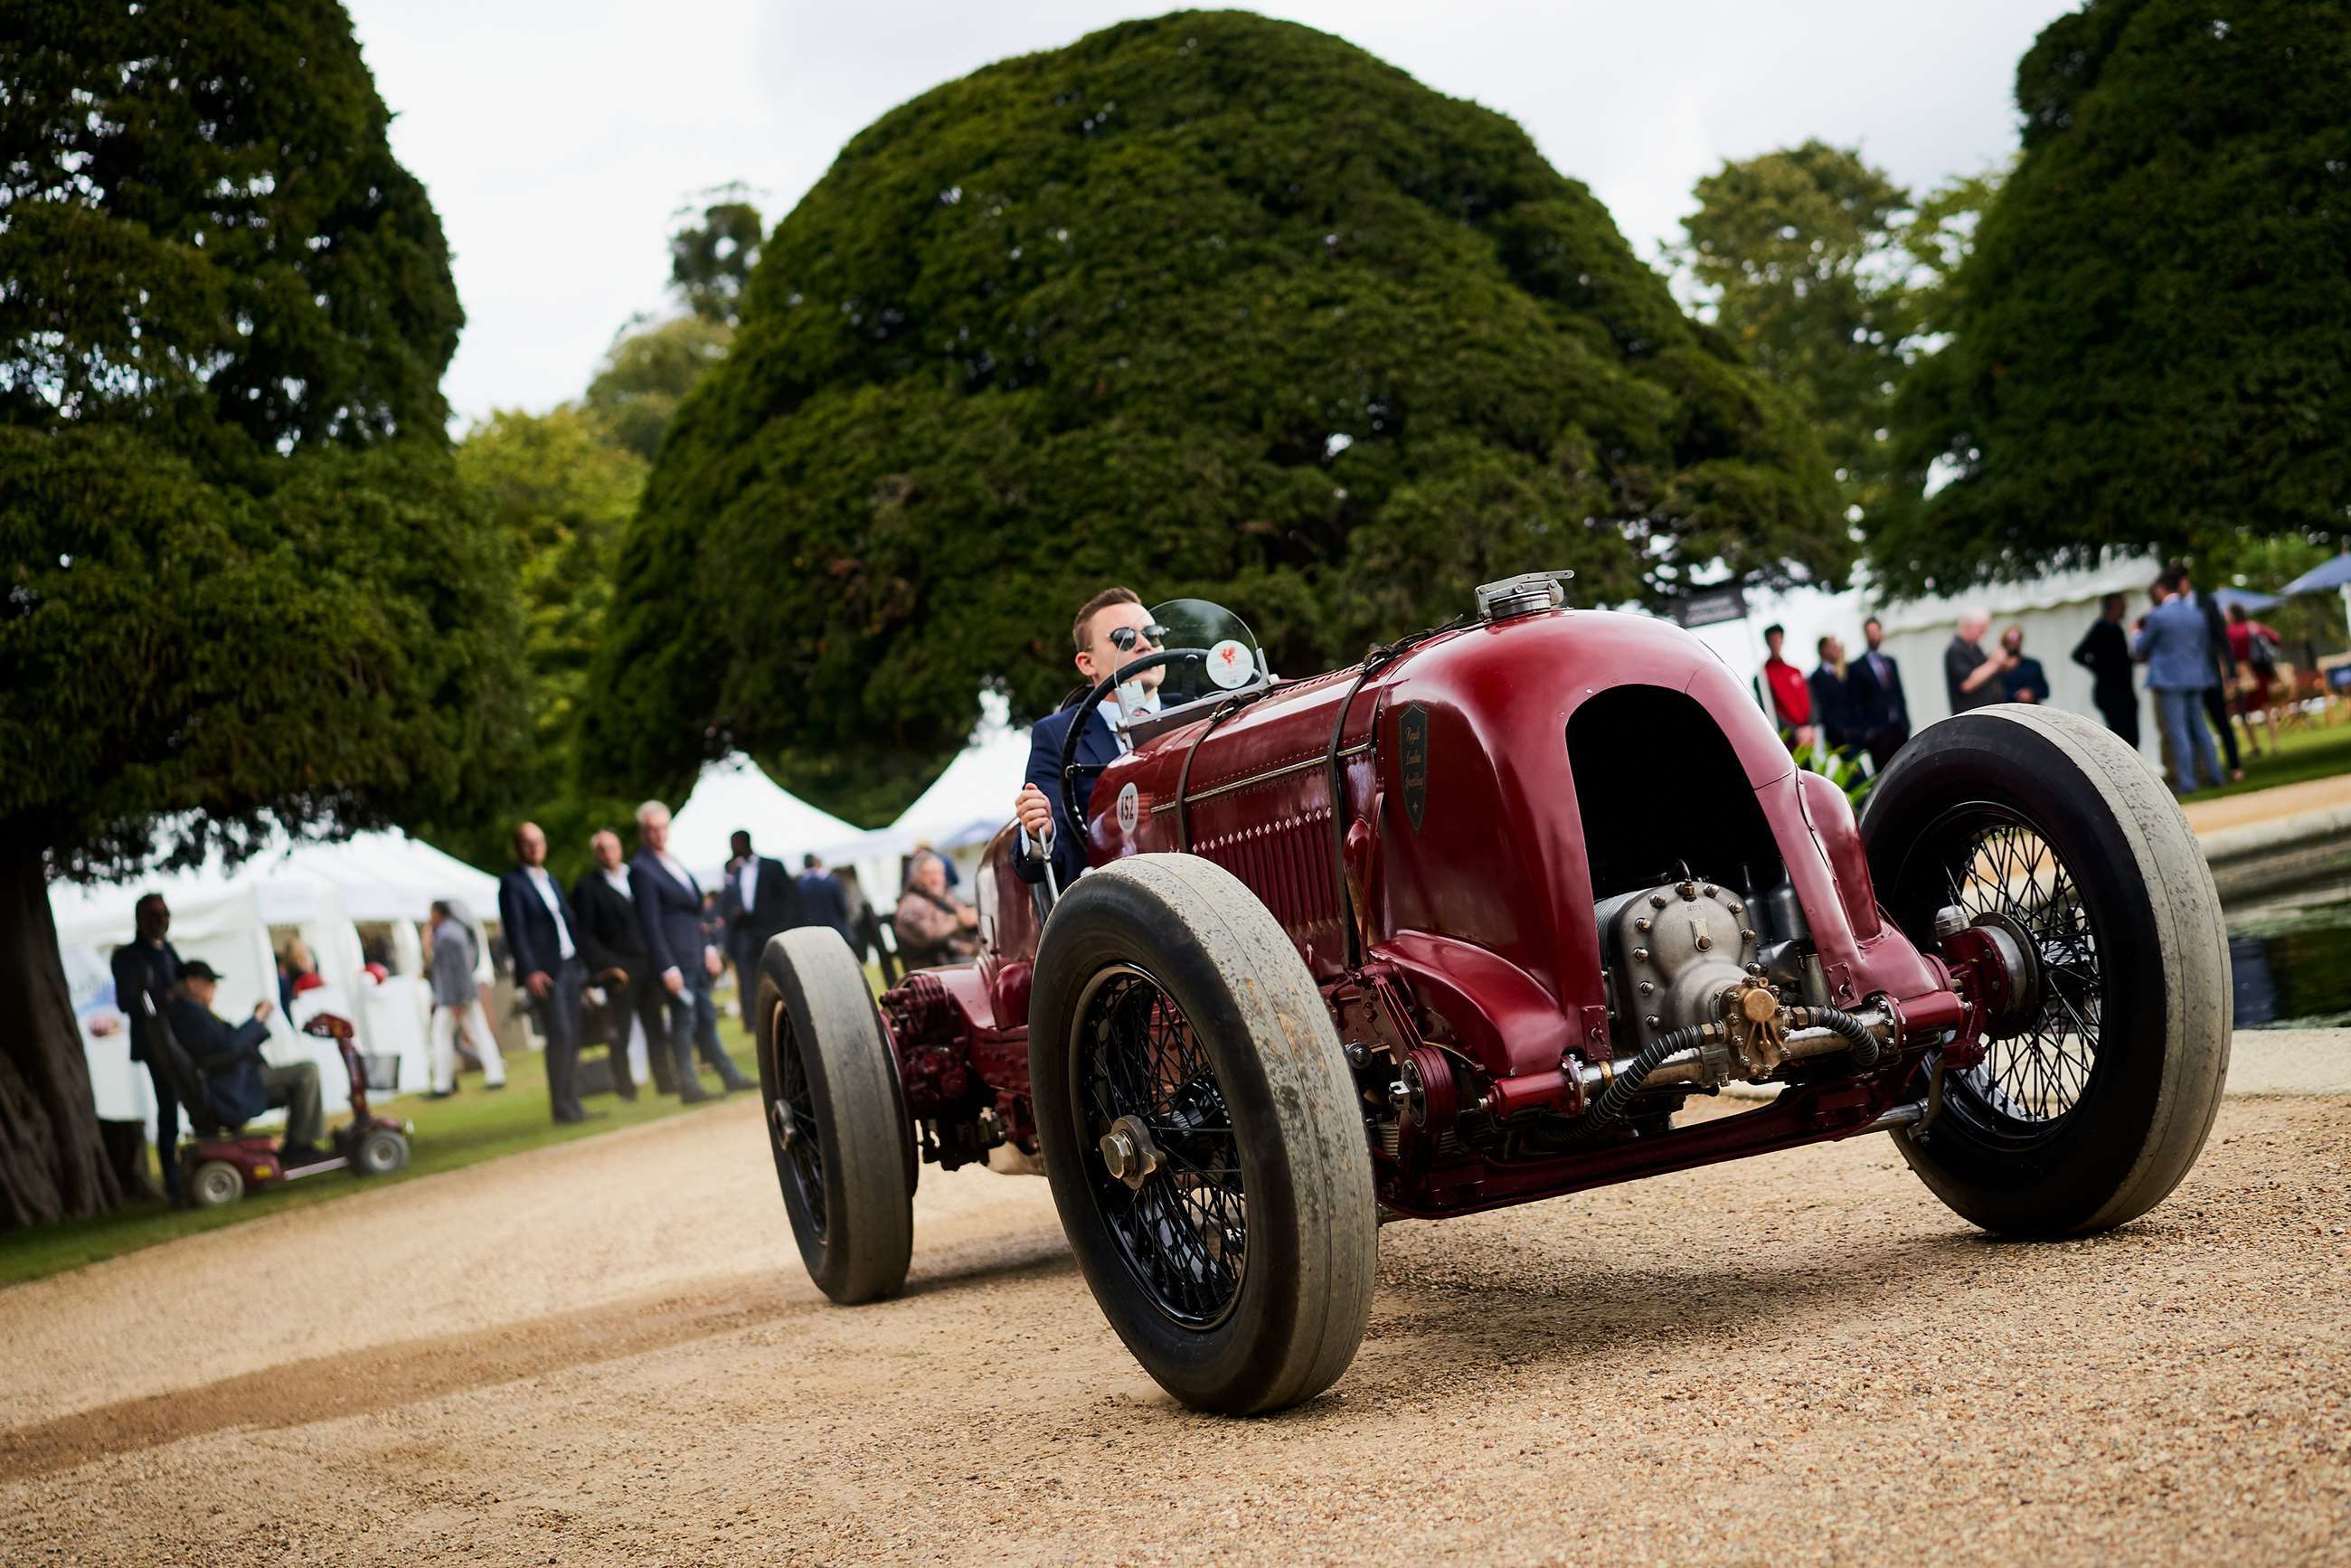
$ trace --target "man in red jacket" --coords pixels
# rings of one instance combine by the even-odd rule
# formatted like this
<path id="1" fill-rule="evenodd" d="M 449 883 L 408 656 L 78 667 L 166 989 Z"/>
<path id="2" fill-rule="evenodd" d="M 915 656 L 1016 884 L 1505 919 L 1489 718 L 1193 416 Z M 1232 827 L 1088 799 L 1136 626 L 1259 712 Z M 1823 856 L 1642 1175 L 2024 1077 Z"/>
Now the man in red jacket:
<path id="1" fill-rule="evenodd" d="M 1813 746 L 1815 739 L 1811 693 L 1804 674 L 1782 658 L 1785 627 L 1774 622 L 1764 630 L 1768 657 L 1762 668 L 1776 724 L 1793 748 L 1800 749 Z"/>

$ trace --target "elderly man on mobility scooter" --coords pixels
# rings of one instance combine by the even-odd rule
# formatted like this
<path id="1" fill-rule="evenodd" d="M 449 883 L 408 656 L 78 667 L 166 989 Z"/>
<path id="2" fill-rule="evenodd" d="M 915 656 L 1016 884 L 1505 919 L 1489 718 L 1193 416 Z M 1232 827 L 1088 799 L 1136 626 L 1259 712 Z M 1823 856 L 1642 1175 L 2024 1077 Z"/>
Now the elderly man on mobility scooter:
<path id="1" fill-rule="evenodd" d="M 320 1145 L 324 1124 L 318 1067 L 310 1061 L 282 1066 L 267 1062 L 261 1051 L 273 1002 L 256 1001 L 250 1019 L 234 1028 L 211 1011 L 219 977 L 210 965 L 196 959 L 183 965 L 178 989 L 165 1009 L 172 1033 L 204 1076 L 211 1106 L 223 1122 L 241 1124 L 280 1105 L 287 1110 L 286 1135 L 279 1156 L 288 1171 L 336 1157 Z"/>

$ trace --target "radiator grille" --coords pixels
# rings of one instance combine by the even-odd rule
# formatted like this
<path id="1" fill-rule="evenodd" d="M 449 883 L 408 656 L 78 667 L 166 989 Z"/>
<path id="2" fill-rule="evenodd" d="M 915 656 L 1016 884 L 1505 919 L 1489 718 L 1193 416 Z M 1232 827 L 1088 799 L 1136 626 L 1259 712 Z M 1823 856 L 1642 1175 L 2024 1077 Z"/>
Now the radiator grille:
<path id="1" fill-rule="evenodd" d="M 1325 807 L 1196 838 L 1193 852 L 1226 868 L 1254 891 L 1296 943 L 1338 930 L 1338 900 L 1330 839 L 1330 814 Z"/>

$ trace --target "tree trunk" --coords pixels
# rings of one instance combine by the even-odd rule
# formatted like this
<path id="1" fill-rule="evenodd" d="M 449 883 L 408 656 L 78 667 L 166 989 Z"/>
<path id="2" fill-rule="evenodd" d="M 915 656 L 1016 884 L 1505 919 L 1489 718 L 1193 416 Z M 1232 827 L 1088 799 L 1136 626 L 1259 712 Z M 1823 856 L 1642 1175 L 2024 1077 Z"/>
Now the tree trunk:
<path id="1" fill-rule="evenodd" d="M 84 1049 L 65 977 L 48 900 L 42 852 L 11 849 L 0 853 L 0 1230 L 103 1213 L 121 1201 L 121 1192 L 101 1137 Z"/>

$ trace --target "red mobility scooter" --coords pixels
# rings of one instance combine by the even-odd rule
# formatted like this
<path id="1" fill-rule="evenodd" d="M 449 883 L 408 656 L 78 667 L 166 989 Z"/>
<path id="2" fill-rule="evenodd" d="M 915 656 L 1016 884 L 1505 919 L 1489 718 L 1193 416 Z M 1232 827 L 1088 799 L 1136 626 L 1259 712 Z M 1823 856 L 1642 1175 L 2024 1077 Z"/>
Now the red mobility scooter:
<path id="1" fill-rule="evenodd" d="M 142 996 L 153 1039 L 194 1132 L 179 1151 L 190 1201 L 197 1207 L 216 1207 L 237 1200 L 248 1192 L 346 1168 L 361 1176 L 389 1175 L 408 1164 L 412 1126 L 373 1113 L 367 1096 L 371 1089 L 389 1092 L 397 1089 L 398 1057 L 363 1053 L 357 1048 L 353 1024 L 338 1015 L 321 1012 L 303 1026 L 304 1033 L 334 1040 L 350 1079 L 350 1121 L 329 1134 L 330 1156 L 289 1168 L 282 1160 L 277 1141 L 266 1134 L 245 1134 L 242 1124 L 225 1124 L 214 1113 L 204 1075 L 174 1036 L 163 1016 Z"/>

